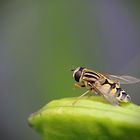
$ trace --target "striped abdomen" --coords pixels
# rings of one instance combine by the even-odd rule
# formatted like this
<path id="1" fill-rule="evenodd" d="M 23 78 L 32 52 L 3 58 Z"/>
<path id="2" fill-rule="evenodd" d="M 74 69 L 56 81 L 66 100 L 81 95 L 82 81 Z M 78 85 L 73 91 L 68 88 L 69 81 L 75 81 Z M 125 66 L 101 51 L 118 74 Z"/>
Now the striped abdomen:
<path id="1" fill-rule="evenodd" d="M 120 88 L 116 88 L 117 90 L 117 95 L 116 93 L 117 97 L 116 98 L 121 102 L 130 102 L 131 101 L 131 97 L 122 89 Z"/>
<path id="2" fill-rule="evenodd" d="M 108 79 L 105 80 L 105 81 L 101 86 L 99 90 L 101 90 L 111 95 L 111 96 L 115 96 L 120 102 L 130 102 L 131 100 L 130 96 L 121 88 L 119 86 L 117 83 L 115 83 L 112 81 Z"/>

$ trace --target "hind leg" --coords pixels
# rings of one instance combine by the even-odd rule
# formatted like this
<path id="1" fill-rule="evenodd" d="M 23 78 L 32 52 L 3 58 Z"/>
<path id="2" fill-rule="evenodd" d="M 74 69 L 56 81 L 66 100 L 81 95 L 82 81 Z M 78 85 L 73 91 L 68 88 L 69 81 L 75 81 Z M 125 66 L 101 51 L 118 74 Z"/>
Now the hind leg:
<path id="1" fill-rule="evenodd" d="M 92 93 L 96 91 L 92 88 L 91 90 L 90 88 L 90 92 L 87 94 L 88 98 L 92 96 L 94 94 Z"/>

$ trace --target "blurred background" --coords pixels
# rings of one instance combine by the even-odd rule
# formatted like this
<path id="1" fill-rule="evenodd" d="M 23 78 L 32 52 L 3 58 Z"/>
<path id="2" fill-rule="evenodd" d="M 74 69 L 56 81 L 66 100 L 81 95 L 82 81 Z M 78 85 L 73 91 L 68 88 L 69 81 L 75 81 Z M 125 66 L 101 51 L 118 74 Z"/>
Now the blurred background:
<path id="1" fill-rule="evenodd" d="M 41 1 L 35 0 L 7 0 L 3 1 L 0 1 L 0 80 L 0 140 L 39 140 L 41 139 L 36 132 L 29 127 L 27 123 L 27 118 L 31 113 L 36 111 L 51 100 L 68 97 L 78 96 L 86 90 L 73 90 L 74 81 L 70 69 L 73 67 L 82 66 L 96 70 L 101 72 L 105 72 L 113 74 L 128 74 L 140 78 L 140 1 L 136 0 L 130 1 L 93 0 L 62 1 L 52 0 Z M 132 85 L 121 85 L 131 96 L 135 103 L 140 105 L 140 83 Z"/>

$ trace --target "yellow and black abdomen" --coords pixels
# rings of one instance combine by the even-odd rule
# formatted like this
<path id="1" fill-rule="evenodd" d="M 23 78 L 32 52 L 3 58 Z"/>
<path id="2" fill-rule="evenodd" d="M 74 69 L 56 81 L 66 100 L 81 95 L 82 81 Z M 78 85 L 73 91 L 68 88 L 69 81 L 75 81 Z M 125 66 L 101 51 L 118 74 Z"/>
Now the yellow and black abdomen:
<path id="1" fill-rule="evenodd" d="M 116 93 L 117 97 L 116 98 L 121 102 L 131 102 L 131 97 L 121 88 L 117 88 L 117 93 L 116 91 L 117 95 Z"/>
<path id="2" fill-rule="evenodd" d="M 106 79 L 104 83 L 103 83 L 101 87 L 103 91 L 107 94 L 111 95 L 109 96 L 115 96 L 113 97 L 117 98 L 118 101 L 123 102 L 130 102 L 131 100 L 130 96 L 116 83 L 115 83 L 112 81 L 108 79 Z"/>

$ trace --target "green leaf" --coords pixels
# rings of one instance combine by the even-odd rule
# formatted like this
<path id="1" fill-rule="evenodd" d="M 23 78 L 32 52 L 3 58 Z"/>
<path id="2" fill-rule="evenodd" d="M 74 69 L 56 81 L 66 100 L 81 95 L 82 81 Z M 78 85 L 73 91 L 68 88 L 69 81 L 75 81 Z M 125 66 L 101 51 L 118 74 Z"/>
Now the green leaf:
<path id="1" fill-rule="evenodd" d="M 40 133 L 44 140 L 120 140 L 127 139 L 136 140 L 140 139 L 140 107 L 134 104 L 130 103 L 124 103 L 120 105 L 122 106 L 113 106 L 103 99 L 102 97 L 94 96 L 95 97 L 87 98 L 89 97 L 84 97 L 77 102 L 77 103 L 73 105 L 72 103 L 77 99 L 75 98 L 70 98 L 55 100 L 49 103 L 42 108 L 42 109 L 35 113 L 30 116 L 28 120 L 30 126 Z"/>

